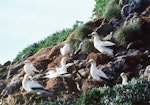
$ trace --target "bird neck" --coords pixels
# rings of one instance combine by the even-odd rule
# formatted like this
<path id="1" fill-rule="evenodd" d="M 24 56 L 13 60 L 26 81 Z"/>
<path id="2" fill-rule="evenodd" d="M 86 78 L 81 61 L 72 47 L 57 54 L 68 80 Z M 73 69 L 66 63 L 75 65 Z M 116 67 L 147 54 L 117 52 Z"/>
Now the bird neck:
<path id="1" fill-rule="evenodd" d="M 101 41 L 97 35 L 95 36 L 94 37 L 94 42 Z"/>
<path id="2" fill-rule="evenodd" d="M 126 83 L 127 81 L 128 80 L 126 76 L 122 78 L 124 80 L 121 82 Z"/>
<path id="3" fill-rule="evenodd" d="M 91 63 L 91 70 L 95 69 L 96 68 L 96 64 L 95 63 Z"/>
<path id="4" fill-rule="evenodd" d="M 24 83 L 28 80 L 25 78 L 27 77 L 23 78 L 22 83 Z"/>
<path id="5" fill-rule="evenodd" d="M 61 67 L 65 67 L 66 65 L 66 61 L 62 60 L 64 61 L 61 61 Z"/>

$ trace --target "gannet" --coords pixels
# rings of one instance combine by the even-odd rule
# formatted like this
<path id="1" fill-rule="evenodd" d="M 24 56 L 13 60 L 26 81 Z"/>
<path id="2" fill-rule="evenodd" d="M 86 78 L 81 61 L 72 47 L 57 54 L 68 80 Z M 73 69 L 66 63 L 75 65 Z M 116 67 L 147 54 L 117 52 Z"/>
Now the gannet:
<path id="1" fill-rule="evenodd" d="M 60 47 L 60 52 L 62 56 L 69 55 L 71 51 L 70 44 L 69 42 L 64 42 L 64 45 L 61 49 Z"/>
<path id="2" fill-rule="evenodd" d="M 44 87 L 40 84 L 39 83 L 34 81 L 35 80 L 29 80 L 31 79 L 30 76 L 31 75 L 25 74 L 23 79 L 22 84 L 23 89 L 24 89 L 28 92 L 30 92 L 34 90 L 35 89 L 44 89 Z"/>
<path id="3" fill-rule="evenodd" d="M 68 57 L 63 57 L 61 60 L 60 67 L 56 67 L 54 72 L 54 70 L 51 70 L 46 73 L 46 76 L 43 77 L 48 78 L 52 78 L 60 76 L 68 76 L 66 77 L 71 76 L 66 74 L 68 74 L 67 69 L 66 62 L 68 59 Z"/>
<path id="4" fill-rule="evenodd" d="M 93 78 L 94 79 L 98 81 L 101 80 L 101 77 L 107 79 L 108 79 L 108 78 L 104 72 L 100 69 L 99 70 L 96 66 L 96 63 L 94 59 L 90 59 L 87 63 L 90 63 L 91 65 L 90 69 L 90 73 Z"/>
<path id="5" fill-rule="evenodd" d="M 128 79 L 125 73 L 123 71 L 120 75 L 122 79 L 122 85 L 124 85 L 128 84 L 128 81 L 127 83 Z"/>
<path id="6" fill-rule="evenodd" d="M 25 64 L 23 68 L 24 68 L 25 73 L 32 76 L 36 73 L 34 72 L 39 72 L 33 65 L 30 61 L 31 60 L 27 60 L 23 62 Z"/>
<path id="7" fill-rule="evenodd" d="M 148 65 L 145 70 L 144 72 L 140 77 L 148 79 L 150 82 L 150 65 Z"/>
<path id="8" fill-rule="evenodd" d="M 107 54 L 112 57 L 114 54 L 113 53 L 113 49 L 108 48 L 107 46 L 113 46 L 116 44 L 109 41 L 102 41 L 100 40 L 97 32 L 91 32 L 93 33 L 89 34 L 89 36 L 93 36 L 94 38 L 94 42 L 93 40 L 94 46 L 95 48 L 102 53 L 103 53 Z"/>
<path id="9" fill-rule="evenodd" d="M 99 18 L 100 17 L 95 11 L 92 15 L 92 20 L 95 20 Z"/>

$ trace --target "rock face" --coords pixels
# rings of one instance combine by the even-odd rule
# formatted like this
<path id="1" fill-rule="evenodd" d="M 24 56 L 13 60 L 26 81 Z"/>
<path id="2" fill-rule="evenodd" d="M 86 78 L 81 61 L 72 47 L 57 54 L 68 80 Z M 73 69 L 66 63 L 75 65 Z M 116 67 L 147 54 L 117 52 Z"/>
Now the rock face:
<path id="1" fill-rule="evenodd" d="M 20 104 L 31 105 L 44 102 L 45 101 L 56 101 L 56 104 L 61 105 L 74 105 L 77 99 L 82 92 L 95 87 L 101 87 L 105 85 L 112 86 L 116 84 L 121 84 L 121 79 L 120 75 L 122 72 L 126 73 L 129 81 L 134 77 L 140 77 L 150 79 L 149 67 L 150 65 L 150 46 L 149 42 L 150 38 L 150 7 L 145 8 L 150 5 L 150 0 L 134 0 L 137 5 L 133 4 L 135 7 L 129 11 L 128 9 L 131 9 L 129 5 L 126 9 L 122 9 L 123 13 L 128 13 L 124 14 L 123 18 L 117 18 L 112 20 L 108 22 L 103 23 L 105 17 L 103 18 L 98 18 L 87 23 L 86 23 L 93 31 L 97 31 L 99 34 L 99 36 L 105 40 L 115 41 L 115 33 L 118 31 L 118 27 L 123 28 L 129 25 L 133 26 L 137 18 L 141 19 L 140 26 L 136 31 L 137 32 L 140 32 L 140 39 L 133 38 L 133 36 L 131 41 L 129 33 L 133 35 L 135 31 L 130 27 L 125 28 L 128 30 L 123 31 L 123 36 L 119 36 L 120 40 L 118 41 L 122 41 L 123 37 L 128 42 L 130 43 L 126 43 L 121 45 L 116 42 L 116 45 L 114 49 L 114 57 L 111 57 L 103 53 L 95 51 L 91 53 L 87 52 L 83 52 L 79 51 L 77 55 L 73 53 L 69 56 L 70 60 L 67 63 L 67 70 L 68 74 L 67 73 L 50 79 L 44 78 L 45 74 L 48 70 L 52 70 L 61 64 L 59 63 L 63 57 L 60 53 L 60 48 L 64 45 L 61 43 L 56 45 L 52 45 L 48 47 L 40 49 L 37 53 L 33 54 L 30 52 L 26 54 L 21 58 L 20 62 L 13 62 L 7 61 L 4 65 L 0 66 L 0 97 L 4 105 L 5 104 Z M 25 91 L 21 91 L 22 81 L 24 75 L 22 62 L 27 59 L 30 60 L 35 67 L 41 72 L 33 77 L 34 80 L 37 81 L 44 86 L 44 90 L 36 91 L 32 93 L 26 93 Z M 90 59 L 94 59 L 96 61 L 97 67 L 103 70 L 109 79 L 102 79 L 102 81 L 97 81 L 91 78 L 90 71 L 89 67 L 87 63 Z M 120 1 L 120 6 L 123 8 L 129 4 L 130 0 L 127 0 L 121 3 Z M 76 31 L 73 31 L 70 35 L 66 40 L 68 41 L 75 37 Z M 90 40 L 91 38 L 80 41 L 81 42 L 86 40 Z M 132 12 L 136 12 L 135 14 L 131 14 Z M 70 75 L 72 75 L 68 77 L 64 75 Z"/>

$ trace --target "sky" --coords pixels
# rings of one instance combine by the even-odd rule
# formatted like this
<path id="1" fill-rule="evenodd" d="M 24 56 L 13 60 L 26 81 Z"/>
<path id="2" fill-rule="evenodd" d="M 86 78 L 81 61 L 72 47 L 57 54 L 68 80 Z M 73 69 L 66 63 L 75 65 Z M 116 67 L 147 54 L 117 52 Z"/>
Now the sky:
<path id="1" fill-rule="evenodd" d="M 89 21 L 91 16 L 92 16 L 92 11 L 94 7 L 95 3 L 95 0 L 0 0 L 0 64 L 4 64 L 7 60 L 13 61 L 13 60 L 19 52 L 20 52 L 26 47 L 30 45 L 35 42 L 37 42 L 56 32 L 65 28 L 71 28 L 76 21 L 77 20 L 85 22 Z"/>

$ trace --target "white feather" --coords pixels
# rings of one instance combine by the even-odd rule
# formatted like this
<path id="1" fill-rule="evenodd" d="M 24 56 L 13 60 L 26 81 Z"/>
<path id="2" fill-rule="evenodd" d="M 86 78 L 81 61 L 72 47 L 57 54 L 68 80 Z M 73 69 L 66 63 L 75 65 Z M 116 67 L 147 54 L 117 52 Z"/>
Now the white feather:
<path id="1" fill-rule="evenodd" d="M 61 61 L 61 66 L 57 68 L 55 68 L 56 70 L 56 72 L 51 70 L 46 73 L 46 77 L 45 75 L 44 78 L 52 78 L 62 76 L 64 74 L 68 73 L 67 70 L 66 62 L 68 58 L 67 57 L 63 57 Z"/>
<path id="2" fill-rule="evenodd" d="M 60 52 L 62 56 L 69 55 L 71 51 L 70 46 L 70 44 L 66 42 L 62 48 L 60 48 Z"/>
<path id="3" fill-rule="evenodd" d="M 120 75 L 122 79 L 122 84 L 125 85 L 129 83 L 127 81 L 128 79 L 125 73 L 124 72 L 120 74 Z"/>
<path id="4" fill-rule="evenodd" d="M 34 72 L 39 72 L 31 63 L 29 60 L 27 60 L 23 63 L 25 64 L 23 68 L 24 68 L 25 73 L 29 75 L 34 75 L 36 73 Z"/>
<path id="5" fill-rule="evenodd" d="M 32 80 L 30 80 L 30 78 L 28 74 L 25 74 L 24 79 L 23 77 L 22 85 L 24 89 L 28 92 L 34 91 L 33 90 L 33 88 L 39 88 L 43 89 L 44 87 L 40 84 Z"/>
<path id="6" fill-rule="evenodd" d="M 99 38 L 97 33 L 95 32 L 94 31 L 91 35 L 94 37 L 94 41 L 93 44 L 94 42 L 94 47 L 99 51 L 102 53 L 108 54 L 110 56 L 114 56 L 113 51 L 114 50 L 107 47 L 108 46 L 114 46 L 115 44 L 115 43 L 108 41 L 101 41 Z"/>
<path id="7" fill-rule="evenodd" d="M 90 73 L 93 78 L 94 79 L 98 81 L 99 80 L 101 80 L 100 76 L 101 77 L 102 77 L 106 79 L 108 79 L 107 75 L 100 69 L 99 70 L 96 66 L 96 62 L 92 59 L 90 60 L 89 61 L 90 64 L 91 62 Z"/>

